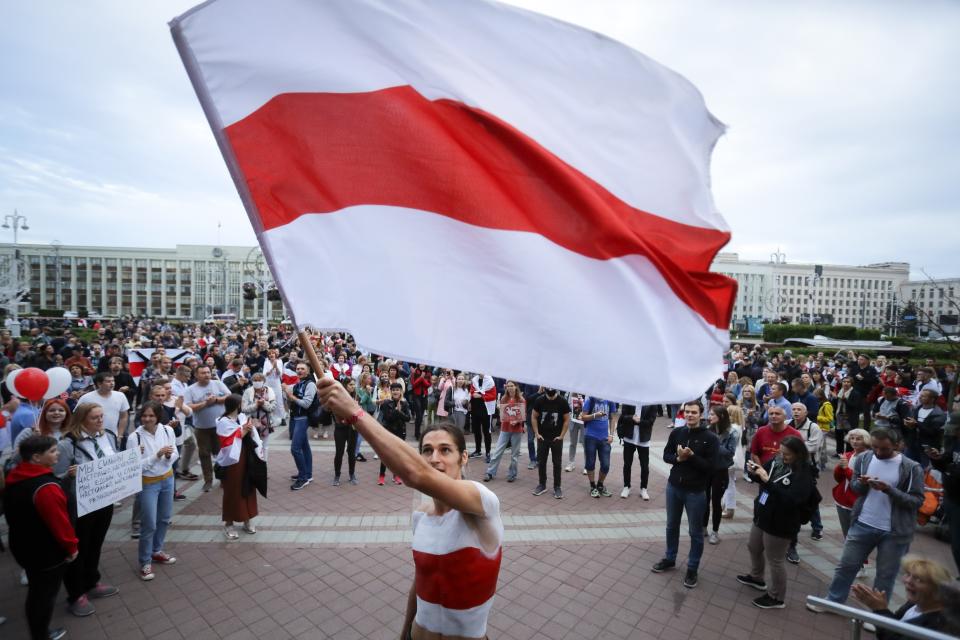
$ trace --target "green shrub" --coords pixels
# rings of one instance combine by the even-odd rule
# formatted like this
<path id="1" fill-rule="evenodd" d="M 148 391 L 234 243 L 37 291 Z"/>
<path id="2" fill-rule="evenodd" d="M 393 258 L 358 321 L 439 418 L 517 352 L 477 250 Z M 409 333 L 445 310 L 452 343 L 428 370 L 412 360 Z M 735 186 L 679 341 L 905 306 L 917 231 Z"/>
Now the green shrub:
<path id="1" fill-rule="evenodd" d="M 765 324 L 763 330 L 763 340 L 767 342 L 781 342 L 789 338 L 807 338 L 811 339 L 816 335 L 821 335 L 832 338 L 850 340 L 880 340 L 880 331 L 873 329 L 860 329 L 850 326 L 795 324 Z"/>

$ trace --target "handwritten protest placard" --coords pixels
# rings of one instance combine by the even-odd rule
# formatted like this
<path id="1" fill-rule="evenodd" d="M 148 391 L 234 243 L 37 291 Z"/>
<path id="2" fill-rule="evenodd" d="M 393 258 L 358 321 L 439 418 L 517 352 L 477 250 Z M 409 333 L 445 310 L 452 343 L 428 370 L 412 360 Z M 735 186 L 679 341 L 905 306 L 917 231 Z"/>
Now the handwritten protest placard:
<path id="1" fill-rule="evenodd" d="M 76 497 L 78 517 L 112 504 L 126 497 L 140 492 L 142 488 L 141 466 L 138 449 L 132 449 L 78 465 L 76 479 Z"/>

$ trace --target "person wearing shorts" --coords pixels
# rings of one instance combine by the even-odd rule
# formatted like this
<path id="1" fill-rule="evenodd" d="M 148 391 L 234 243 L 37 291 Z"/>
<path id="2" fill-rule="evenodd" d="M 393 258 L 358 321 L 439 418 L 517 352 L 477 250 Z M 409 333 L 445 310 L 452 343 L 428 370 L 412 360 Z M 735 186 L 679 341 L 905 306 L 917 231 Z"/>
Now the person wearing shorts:
<path id="1" fill-rule="evenodd" d="M 590 496 L 596 498 L 603 497 L 611 497 L 612 493 L 604 486 L 604 480 L 609 471 L 611 448 L 614 436 L 609 418 L 612 408 L 612 403 L 598 398 L 590 397 L 584 402 L 581 418 L 584 423 L 584 437 L 585 467 L 590 484 Z M 597 457 L 600 462 L 600 469 L 599 476 L 595 478 L 595 469 Z"/>

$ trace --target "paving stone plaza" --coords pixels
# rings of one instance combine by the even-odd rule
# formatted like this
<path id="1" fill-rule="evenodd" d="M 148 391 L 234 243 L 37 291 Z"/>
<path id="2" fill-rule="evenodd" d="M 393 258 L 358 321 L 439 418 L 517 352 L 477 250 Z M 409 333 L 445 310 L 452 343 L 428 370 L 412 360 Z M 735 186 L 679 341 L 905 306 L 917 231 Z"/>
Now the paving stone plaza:
<path id="1" fill-rule="evenodd" d="M 87 618 L 72 618 L 58 604 L 52 624 L 66 626 L 72 639 L 173 640 L 323 638 L 397 639 L 413 571 L 410 543 L 410 515 L 416 496 L 408 487 L 376 486 L 377 463 L 364 446 L 369 462 L 357 463 L 360 486 L 331 487 L 334 447 L 332 440 L 312 440 L 315 482 L 300 492 L 290 492 L 287 479 L 294 470 L 285 433 L 278 429 L 269 445 L 270 498 L 259 500 L 258 532 L 227 543 L 221 530 L 219 490 L 203 495 L 199 482 L 180 484 L 190 499 L 176 503 L 166 550 L 179 559 L 175 566 L 156 566 L 157 579 L 143 583 L 137 575 L 136 542 L 130 539 L 130 499 L 116 512 L 100 566 L 105 579 L 121 587 L 119 596 L 95 602 L 97 613 Z M 506 536 L 500 579 L 488 631 L 490 639 L 543 640 L 610 638 L 681 640 L 815 638 L 819 640 L 849 637 L 848 624 L 835 616 L 809 614 L 802 605 L 806 594 L 822 595 L 841 551 L 842 540 L 830 494 L 832 476 L 822 474 L 824 540 L 813 542 L 808 525 L 800 534 L 800 566 L 788 565 L 789 584 L 786 610 L 763 611 L 750 605 L 757 592 L 737 583 L 734 576 L 748 569 L 747 539 L 756 487 L 739 480 L 735 519 L 722 521 L 720 545 L 706 545 L 697 589 L 682 587 L 682 570 L 654 575 L 649 568 L 663 556 L 665 511 L 663 496 L 668 468 L 660 456 L 669 431 L 664 420 L 658 418 L 651 455 L 650 502 L 638 498 L 639 468 L 634 468 L 634 494 L 627 499 L 618 498 L 622 482 L 620 446 L 615 443 L 608 483 L 615 497 L 592 499 L 582 469 L 582 447 L 576 471 L 563 474 L 565 498 L 557 501 L 548 493 L 535 498 L 536 470 L 527 470 L 524 454 L 517 483 L 505 482 L 506 459 L 491 486 L 501 500 Z M 26 637 L 19 571 L 8 552 L 0 555 L 0 614 L 9 619 L 0 629 L 0 639 Z M 949 547 L 921 528 L 911 549 L 950 566 Z M 483 461 L 470 460 L 468 476 L 482 479 Z M 683 523 L 678 566 L 685 562 L 688 540 Z M 902 602 L 901 586 L 894 600 Z"/>

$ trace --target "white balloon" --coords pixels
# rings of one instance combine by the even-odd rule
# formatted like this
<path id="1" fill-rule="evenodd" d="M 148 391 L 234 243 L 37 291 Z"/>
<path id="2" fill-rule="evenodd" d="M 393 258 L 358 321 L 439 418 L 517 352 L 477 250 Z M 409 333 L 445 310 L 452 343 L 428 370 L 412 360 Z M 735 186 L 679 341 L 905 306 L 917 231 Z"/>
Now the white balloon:
<path id="1" fill-rule="evenodd" d="M 49 386 L 47 391 L 44 395 L 42 399 L 47 400 L 60 395 L 68 388 L 72 380 L 72 376 L 67 368 L 61 367 L 54 367 L 46 371 L 49 382 Z"/>
<path id="2" fill-rule="evenodd" d="M 19 394 L 16 389 L 14 385 L 14 381 L 17 375 L 23 371 L 23 369 L 16 369 L 9 372 L 5 380 L 5 384 L 7 388 L 14 397 L 19 397 Z"/>

